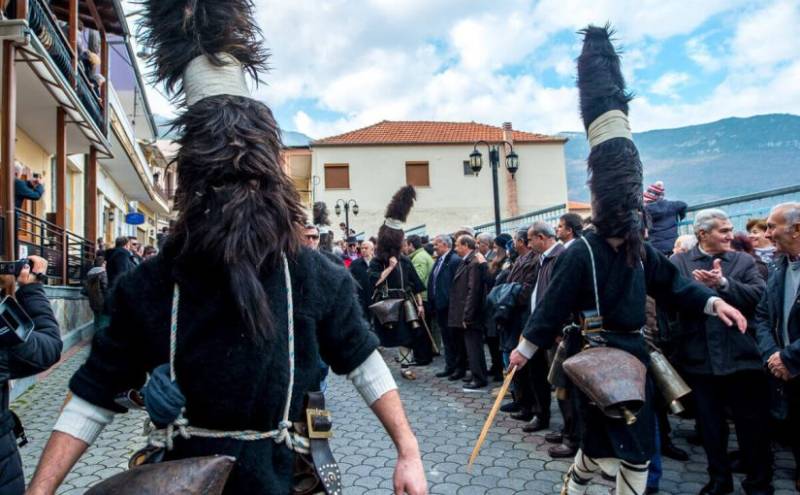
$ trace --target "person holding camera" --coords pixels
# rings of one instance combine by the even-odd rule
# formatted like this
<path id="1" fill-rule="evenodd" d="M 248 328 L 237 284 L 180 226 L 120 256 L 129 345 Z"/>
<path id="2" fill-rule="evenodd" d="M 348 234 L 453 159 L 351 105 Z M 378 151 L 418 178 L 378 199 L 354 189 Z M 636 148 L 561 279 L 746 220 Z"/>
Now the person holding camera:
<path id="1" fill-rule="evenodd" d="M 10 391 L 9 380 L 31 376 L 46 370 L 59 360 L 62 349 L 59 326 L 44 291 L 41 279 L 47 268 L 47 260 L 36 256 L 30 256 L 20 267 L 15 281 L 14 275 L 1 275 L 4 296 L 10 296 L 16 284 L 15 300 L 33 322 L 34 326 L 33 330 L 27 337 L 6 329 L 6 333 L 0 333 L 0 495 L 20 495 L 25 491 L 23 470 L 14 430 L 14 418 L 9 408 Z M 6 306 L 13 306 L 13 302 L 4 304 L 0 316 L 6 321 L 20 318 L 9 318 L 6 314 Z"/>
<path id="2" fill-rule="evenodd" d="M 33 174 L 33 179 L 28 181 L 21 178 L 23 167 L 19 162 L 15 162 L 15 183 L 14 187 L 15 195 L 15 208 L 22 208 L 25 199 L 29 199 L 33 201 L 38 201 L 43 195 L 45 191 L 44 186 L 40 181 L 40 177 L 39 174 Z"/>

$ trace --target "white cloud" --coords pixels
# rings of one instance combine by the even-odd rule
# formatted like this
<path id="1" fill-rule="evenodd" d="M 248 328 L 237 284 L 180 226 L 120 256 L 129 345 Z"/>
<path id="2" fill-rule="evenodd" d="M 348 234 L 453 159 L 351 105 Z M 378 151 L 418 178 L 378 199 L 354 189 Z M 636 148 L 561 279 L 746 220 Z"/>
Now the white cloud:
<path id="1" fill-rule="evenodd" d="M 800 38 L 794 34 L 800 22 L 800 3 L 795 0 L 780 0 L 772 2 L 769 6 L 744 17 L 737 27 L 732 43 L 733 61 L 736 65 L 760 69 L 768 68 L 774 65 L 791 60 L 796 60 L 800 51 Z"/>
<path id="2" fill-rule="evenodd" d="M 505 0 L 496 3 L 477 0 L 296 0 L 292 2 L 257 0 L 257 16 L 273 55 L 271 71 L 257 95 L 276 109 L 293 108 L 291 122 L 282 122 L 314 137 L 323 137 L 388 119 L 474 120 L 494 124 L 512 120 L 515 128 L 548 133 L 580 129 L 577 93 L 570 79 L 581 44 L 573 32 L 589 23 L 613 23 L 623 52 L 623 70 L 630 89 L 640 95 L 633 103 L 632 117 L 636 131 L 710 121 L 719 117 L 779 111 L 799 112 L 797 52 L 799 38 L 790 35 L 800 19 L 796 0 L 763 0 L 754 5 L 746 0 L 694 0 L 680 3 L 658 0 Z M 662 48 L 672 36 L 688 36 L 686 54 L 707 72 L 730 70 L 706 99 L 690 104 L 676 98 L 689 79 L 687 66 L 657 66 L 672 58 L 661 57 Z M 724 16 L 724 41 L 711 44 L 707 32 L 697 30 L 714 16 Z M 560 81 L 544 83 L 548 68 L 554 70 Z M 671 100 L 656 105 L 647 95 L 667 96 Z M 701 86 L 703 75 L 692 74 L 692 87 Z M 169 107 L 157 95 L 155 108 Z"/>
<path id="3" fill-rule="evenodd" d="M 651 93 L 676 99 L 678 95 L 677 91 L 680 87 L 685 85 L 690 79 L 689 74 L 682 72 L 667 72 L 657 79 L 650 87 L 650 91 Z"/>
<path id="4" fill-rule="evenodd" d="M 706 41 L 708 34 L 694 37 L 688 40 L 685 45 L 685 49 L 688 57 L 698 65 L 705 71 L 710 72 L 715 72 L 722 68 L 723 65 L 721 56 L 713 54 Z"/>
<path id="5" fill-rule="evenodd" d="M 797 83 L 800 78 L 800 59 L 775 72 L 768 81 L 749 82 L 736 75 L 729 76 L 703 101 L 693 104 L 654 104 L 646 97 L 634 99 L 631 106 L 632 125 L 635 131 L 675 127 L 704 123 L 731 116 L 748 117 L 756 114 L 775 113 L 789 113 L 800 114 L 800 87 Z"/>

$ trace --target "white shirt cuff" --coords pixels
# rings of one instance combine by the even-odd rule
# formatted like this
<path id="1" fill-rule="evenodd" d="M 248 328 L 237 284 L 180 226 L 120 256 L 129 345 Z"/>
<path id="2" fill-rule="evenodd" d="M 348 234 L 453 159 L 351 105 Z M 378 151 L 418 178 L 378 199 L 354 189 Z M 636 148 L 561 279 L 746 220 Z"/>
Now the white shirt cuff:
<path id="1" fill-rule="evenodd" d="M 77 396 L 73 395 L 70 400 L 64 408 L 53 429 L 67 434 L 85 442 L 89 445 L 92 445 L 105 426 L 113 422 L 114 412 L 95 405 Z"/>
<path id="2" fill-rule="evenodd" d="M 523 338 L 522 338 L 516 349 L 519 353 L 523 355 L 527 359 L 531 359 L 535 353 L 538 348 L 535 344 Z"/>
<path id="3" fill-rule="evenodd" d="M 357 368 L 346 376 L 353 384 L 367 405 L 371 406 L 376 401 L 386 393 L 392 390 L 396 390 L 397 386 L 388 367 L 380 354 L 376 350 Z"/>
<path id="4" fill-rule="evenodd" d="M 721 300 L 721 298 L 716 296 L 713 296 L 708 299 L 704 309 L 704 313 L 710 316 L 716 316 L 716 313 L 714 309 L 714 305 L 717 300 Z"/>

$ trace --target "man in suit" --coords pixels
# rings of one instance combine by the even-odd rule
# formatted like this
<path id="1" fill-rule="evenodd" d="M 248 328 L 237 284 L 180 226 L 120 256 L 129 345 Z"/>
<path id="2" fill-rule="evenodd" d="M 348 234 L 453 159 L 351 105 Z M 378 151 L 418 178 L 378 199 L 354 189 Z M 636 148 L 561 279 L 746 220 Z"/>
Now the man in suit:
<path id="1" fill-rule="evenodd" d="M 733 492 L 733 477 L 727 450 L 729 431 L 724 410 L 731 409 L 738 441 L 747 475 L 742 485 L 747 495 L 772 494 L 772 467 L 769 437 L 769 392 L 752 326 L 749 333 L 728 326 L 719 319 L 682 311 L 679 315 L 681 333 L 676 343 L 675 361 L 694 393 L 697 423 L 707 458 L 710 479 L 700 494 L 721 495 Z M 685 278 L 692 278 L 715 292 L 717 296 L 736 308 L 751 322 L 766 283 L 759 274 L 753 257 L 746 253 L 732 251 L 730 245 L 733 238 L 733 226 L 725 212 L 717 209 L 706 209 L 695 214 L 694 230 L 699 242 L 692 250 L 673 256 L 671 261 Z"/>
<path id="2" fill-rule="evenodd" d="M 454 344 L 452 332 L 448 325 L 448 318 L 450 299 L 450 289 L 454 275 L 462 260 L 452 249 L 452 241 L 450 237 L 445 235 L 440 235 L 433 240 L 434 248 L 437 258 L 428 281 L 428 297 L 430 305 L 434 312 L 438 328 L 441 333 L 445 355 L 445 369 L 435 375 L 440 378 L 449 377 L 455 373 L 458 359 L 457 350 Z"/>
<path id="3" fill-rule="evenodd" d="M 449 325 L 457 334 L 453 336 L 457 346 L 462 347 L 458 357 L 464 356 L 457 365 L 456 373 L 451 377 L 465 374 L 461 370 L 468 364 L 471 374 L 471 380 L 462 388 L 466 392 L 480 391 L 488 385 L 486 364 L 483 345 L 484 328 L 485 270 L 487 266 L 476 258 L 476 241 L 472 236 L 464 234 L 457 238 L 455 249 L 462 261 L 455 274 L 450 292 Z"/>
<path id="4" fill-rule="evenodd" d="M 786 423 L 789 427 L 789 440 L 796 463 L 795 480 L 795 488 L 800 492 L 800 382 L 797 378 L 800 374 L 800 201 L 777 205 L 768 216 L 766 237 L 774 243 L 776 248 L 776 268 L 770 275 L 766 289 L 757 307 L 755 321 L 756 334 L 762 359 L 772 375 L 782 382 L 785 395 L 788 399 L 788 417 Z"/>
<path id="5" fill-rule="evenodd" d="M 528 366 L 522 370 L 522 376 L 518 390 L 522 404 L 530 404 L 537 414 L 522 428 L 526 432 L 534 432 L 549 428 L 550 420 L 551 388 L 547 378 L 549 370 L 547 354 L 547 349 L 539 349 L 533 356 Z M 536 256 L 538 268 L 530 302 L 530 314 L 534 312 L 550 284 L 550 279 L 556 259 L 565 250 L 564 246 L 557 241 L 555 232 L 552 226 L 544 222 L 537 221 L 528 229 L 528 246 Z"/>
<path id="6" fill-rule="evenodd" d="M 374 244 L 370 241 L 363 241 L 359 249 L 361 256 L 352 261 L 349 268 L 351 274 L 358 284 L 357 291 L 365 316 L 371 320 L 368 309 L 372 302 L 372 296 L 375 288 L 369 286 L 368 267 L 370 262 L 374 256 Z"/>

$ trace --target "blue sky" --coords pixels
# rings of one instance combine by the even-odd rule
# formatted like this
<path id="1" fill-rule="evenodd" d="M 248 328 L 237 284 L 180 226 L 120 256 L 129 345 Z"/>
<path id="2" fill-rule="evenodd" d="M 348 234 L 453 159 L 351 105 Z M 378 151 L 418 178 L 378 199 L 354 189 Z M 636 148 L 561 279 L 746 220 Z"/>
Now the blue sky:
<path id="1" fill-rule="evenodd" d="M 675 127 L 712 121 L 723 117 L 775 113 L 800 113 L 800 38 L 791 33 L 800 25 L 800 0 L 539 0 L 308 0 L 278 1 L 256 0 L 258 20 L 272 53 L 272 71 L 255 93 L 270 106 L 283 129 L 297 130 L 318 138 L 373 124 L 381 119 L 475 121 L 497 125 L 510 120 L 517 129 L 548 133 L 580 129 L 574 62 L 581 47 L 576 31 L 587 24 L 611 22 L 615 26 L 629 88 L 637 95 L 630 111 L 634 131 Z M 149 91 L 155 112 L 174 111 L 157 91 Z"/>

